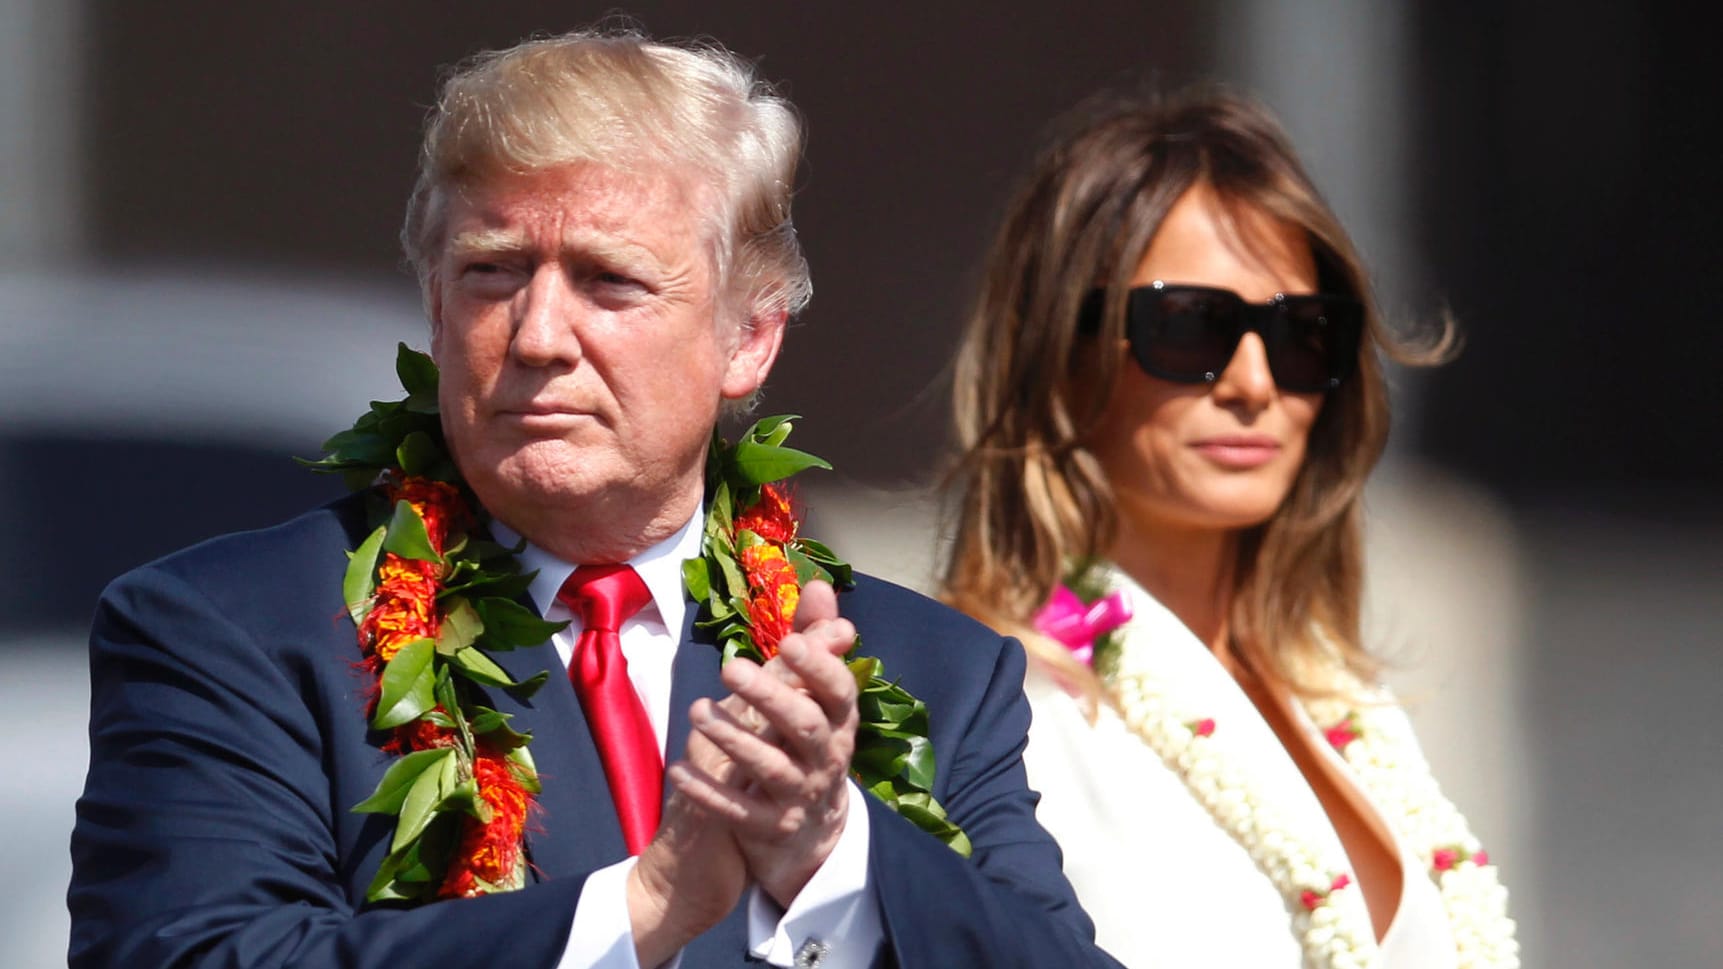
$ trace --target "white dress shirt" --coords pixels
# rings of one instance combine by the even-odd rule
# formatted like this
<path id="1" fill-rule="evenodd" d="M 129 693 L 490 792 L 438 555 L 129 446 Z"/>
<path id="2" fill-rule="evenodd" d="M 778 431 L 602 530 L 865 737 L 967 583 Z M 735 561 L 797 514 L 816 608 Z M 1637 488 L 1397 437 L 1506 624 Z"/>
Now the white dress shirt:
<path id="1" fill-rule="evenodd" d="M 792 967 L 799 952 L 823 950 L 825 955 L 813 961 L 822 969 L 865 969 L 884 938 L 877 902 L 870 891 L 868 872 L 869 824 L 863 792 L 851 781 L 845 828 L 832 852 L 786 911 L 756 885 L 748 889 L 749 947 L 752 955 L 776 967 Z M 699 554 L 703 508 L 676 533 L 628 561 L 650 592 L 651 601 L 624 623 L 618 635 L 630 678 L 657 736 L 662 755 L 667 741 L 673 664 L 677 648 L 712 648 L 679 642 L 689 604 L 682 586 L 681 562 Z M 592 873 L 583 887 L 559 969 L 638 969 L 627 905 L 626 881 L 636 859 L 632 857 Z M 551 639 L 566 670 L 582 629 L 581 619 L 558 600 L 556 595 L 575 567 L 528 543 L 519 557 L 522 571 L 538 571 L 527 592 L 545 620 L 571 622 Z M 491 529 L 501 544 L 515 545 L 520 537 L 497 521 Z M 680 954 L 665 965 L 678 966 Z"/>

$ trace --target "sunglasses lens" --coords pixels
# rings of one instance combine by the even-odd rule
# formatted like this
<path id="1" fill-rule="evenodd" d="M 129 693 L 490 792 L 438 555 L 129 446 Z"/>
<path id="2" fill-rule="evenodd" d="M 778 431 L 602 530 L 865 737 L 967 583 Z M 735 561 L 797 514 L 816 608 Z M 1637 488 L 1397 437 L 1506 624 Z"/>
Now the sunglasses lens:
<path id="1" fill-rule="evenodd" d="M 1224 369 L 1238 342 L 1238 298 L 1224 291 L 1167 287 L 1161 290 L 1142 290 L 1142 305 L 1133 307 L 1131 342 L 1137 361 L 1145 371 L 1165 379 L 1182 382 L 1200 382 L 1213 379 Z"/>
<path id="2" fill-rule="evenodd" d="M 1327 390 L 1349 375 L 1355 361 L 1362 308 L 1350 300 L 1319 297 L 1288 297 L 1268 331 L 1269 361 L 1277 385 L 1288 390 L 1311 392 Z"/>

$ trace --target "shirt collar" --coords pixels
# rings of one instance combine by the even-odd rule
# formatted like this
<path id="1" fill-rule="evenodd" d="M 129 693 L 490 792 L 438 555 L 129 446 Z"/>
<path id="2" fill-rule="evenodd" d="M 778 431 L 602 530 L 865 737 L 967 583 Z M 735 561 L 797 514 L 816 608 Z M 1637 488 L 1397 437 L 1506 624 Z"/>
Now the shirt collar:
<path id="1" fill-rule="evenodd" d="M 703 504 L 677 532 L 628 560 L 647 588 L 664 626 L 674 636 L 680 636 L 688 604 L 682 584 L 682 561 L 699 555 L 704 509 Z M 542 617 L 549 617 L 553 608 L 558 606 L 556 595 L 578 564 L 566 562 L 528 541 L 517 559 L 523 572 L 536 570 L 537 574 L 526 591 Z M 506 546 L 520 544 L 522 537 L 494 518 L 489 526 L 496 541 Z"/>

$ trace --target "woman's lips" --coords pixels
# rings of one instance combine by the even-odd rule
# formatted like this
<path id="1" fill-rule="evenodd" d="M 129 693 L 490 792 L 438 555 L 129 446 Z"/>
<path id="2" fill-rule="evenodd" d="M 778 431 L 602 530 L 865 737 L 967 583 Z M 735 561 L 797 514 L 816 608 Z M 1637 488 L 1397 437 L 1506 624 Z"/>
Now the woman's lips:
<path id="1" fill-rule="evenodd" d="M 1224 468 L 1244 470 L 1259 467 L 1275 459 L 1281 451 L 1281 445 L 1274 439 L 1264 435 L 1223 435 L 1199 440 L 1190 445 L 1210 461 Z"/>

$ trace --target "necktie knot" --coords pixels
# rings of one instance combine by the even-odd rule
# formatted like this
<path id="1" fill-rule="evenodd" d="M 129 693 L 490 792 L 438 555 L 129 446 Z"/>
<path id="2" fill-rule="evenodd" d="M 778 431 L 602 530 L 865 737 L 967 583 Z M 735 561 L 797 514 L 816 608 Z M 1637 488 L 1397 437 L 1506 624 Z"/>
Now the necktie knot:
<path id="1" fill-rule="evenodd" d="M 582 617 L 584 626 L 574 650 L 568 676 L 579 699 L 608 782 L 626 846 L 631 855 L 638 854 L 653 837 L 660 819 L 663 764 L 660 744 L 644 708 L 630 680 L 619 637 L 620 626 L 650 600 L 649 592 L 637 573 L 628 565 L 603 565 L 578 567 L 558 592 L 558 599 Z"/>
<path id="2" fill-rule="evenodd" d="M 650 593 L 638 574 L 628 565 L 581 566 L 573 572 L 560 589 L 558 599 L 581 617 L 584 627 L 614 633 L 651 600 Z"/>

